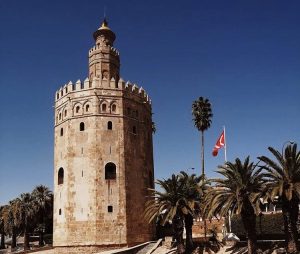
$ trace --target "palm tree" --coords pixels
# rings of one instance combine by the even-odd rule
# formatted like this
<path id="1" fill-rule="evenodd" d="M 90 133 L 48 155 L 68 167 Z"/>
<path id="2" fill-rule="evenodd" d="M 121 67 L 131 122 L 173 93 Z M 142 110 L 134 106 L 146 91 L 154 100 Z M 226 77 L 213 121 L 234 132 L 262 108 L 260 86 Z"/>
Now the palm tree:
<path id="1" fill-rule="evenodd" d="M 160 224 L 164 225 L 171 220 L 172 222 L 174 237 L 176 240 L 178 253 L 184 253 L 183 234 L 183 227 L 184 214 L 191 213 L 191 209 L 187 205 L 187 200 L 183 196 L 183 192 L 184 184 L 182 180 L 181 182 L 179 176 L 173 174 L 171 178 L 162 180 L 157 180 L 156 183 L 161 186 L 162 192 L 151 189 L 150 190 L 152 193 L 151 198 L 148 202 L 147 200 L 144 216 L 150 223 L 156 218 L 161 217 L 162 219 Z"/>
<path id="2" fill-rule="evenodd" d="M 256 170 L 256 165 L 249 161 L 249 155 L 242 164 L 240 158 L 237 158 L 234 163 L 230 162 L 226 162 L 225 165 L 219 166 L 219 170 L 217 172 L 225 178 L 213 179 L 211 181 L 215 183 L 215 187 L 208 190 L 204 203 L 204 209 L 208 218 L 215 216 L 225 217 L 231 211 L 236 214 L 240 214 L 247 236 L 248 253 L 251 254 L 256 253 L 256 215 L 258 215 L 260 211 L 260 202 L 259 198 L 263 195 L 264 188 L 264 177 L 260 169 Z"/>
<path id="3" fill-rule="evenodd" d="M 49 188 L 43 185 L 41 185 L 34 187 L 36 188 L 32 191 L 33 205 L 33 209 L 37 219 L 39 236 L 39 247 L 43 246 L 44 242 L 43 235 L 46 225 L 46 217 L 48 217 L 54 212 L 52 211 L 53 205 L 53 195 Z"/>
<path id="4" fill-rule="evenodd" d="M 285 151 L 281 153 L 270 146 L 268 149 L 276 159 L 276 161 L 264 156 L 258 158 L 266 164 L 261 167 L 267 171 L 268 183 L 269 192 L 272 202 L 276 196 L 280 196 L 282 203 L 282 213 L 284 221 L 284 228 L 288 253 L 298 253 L 299 247 L 297 243 L 298 241 L 297 223 L 298 219 L 299 207 L 298 208 L 300 193 L 300 153 L 297 149 L 297 144 L 286 146 Z"/>
<path id="5" fill-rule="evenodd" d="M 18 214 L 18 218 L 17 222 L 18 224 L 22 229 L 22 231 L 24 235 L 24 250 L 28 250 L 30 248 L 29 243 L 29 230 L 33 228 L 34 219 L 33 199 L 32 195 L 29 193 L 22 193 L 16 202 L 17 204 Z"/>
<path id="6" fill-rule="evenodd" d="M 193 117 L 195 127 L 200 131 L 201 131 L 201 157 L 202 173 L 201 175 L 204 180 L 205 178 L 205 173 L 204 152 L 204 131 L 206 131 L 211 126 L 213 114 L 212 113 L 211 105 L 208 99 L 199 96 L 198 100 L 195 100 L 192 105 L 192 112 L 194 119 Z M 204 217 L 204 235 L 206 240 L 206 232 L 207 230 L 206 221 Z"/>
<path id="7" fill-rule="evenodd" d="M 193 117 L 195 127 L 200 131 L 201 131 L 201 152 L 202 170 L 202 174 L 203 178 L 205 176 L 204 163 L 204 131 L 205 131 L 209 128 L 210 128 L 212 122 L 211 118 L 213 117 L 211 106 L 211 105 L 208 99 L 201 97 L 199 97 L 199 99 L 194 101 L 192 105 L 192 112 L 194 119 Z"/>
<path id="8" fill-rule="evenodd" d="M 3 211 L 4 231 L 12 236 L 11 247 L 12 251 L 17 245 L 17 217 L 16 219 L 17 213 L 17 203 L 16 199 L 9 201 L 9 203 L 8 205 L 4 207 Z"/>
<path id="9" fill-rule="evenodd" d="M 0 232 L 1 236 L 0 249 L 5 249 L 5 237 L 4 222 L 4 216 L 5 206 L 0 206 Z"/>
<path id="10" fill-rule="evenodd" d="M 186 213 L 184 214 L 184 218 L 186 233 L 186 247 L 187 251 L 191 250 L 193 247 L 192 231 L 193 221 L 194 217 L 199 215 L 201 213 L 200 206 L 206 191 L 208 182 L 207 180 L 202 178 L 203 177 L 198 177 L 194 174 L 190 175 L 183 171 L 181 171 L 179 176 L 179 180 L 183 182 L 183 196 L 187 202 L 187 205 L 192 212 Z"/>

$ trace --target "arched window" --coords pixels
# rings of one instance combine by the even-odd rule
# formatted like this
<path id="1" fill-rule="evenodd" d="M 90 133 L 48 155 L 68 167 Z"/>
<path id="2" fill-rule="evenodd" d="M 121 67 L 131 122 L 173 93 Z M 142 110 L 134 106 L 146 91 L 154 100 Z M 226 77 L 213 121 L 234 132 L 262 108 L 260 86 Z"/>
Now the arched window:
<path id="1" fill-rule="evenodd" d="M 102 112 L 106 112 L 106 104 L 104 102 L 102 105 Z"/>
<path id="2" fill-rule="evenodd" d="M 91 105 L 87 104 L 85 109 L 87 113 L 89 110 L 90 106 Z"/>
<path id="3" fill-rule="evenodd" d="M 81 122 L 80 125 L 80 131 L 84 131 L 85 130 L 85 126 L 84 122 Z"/>
<path id="4" fill-rule="evenodd" d="M 58 175 L 58 185 L 59 185 L 63 184 L 64 180 L 64 170 L 61 166 L 61 168 L 59 168 Z"/>
<path id="5" fill-rule="evenodd" d="M 105 167 L 105 179 L 108 180 L 112 180 L 116 179 L 116 165 L 114 163 L 110 162 L 106 164 Z"/>
<path id="6" fill-rule="evenodd" d="M 59 209 L 59 215 L 63 214 L 62 213 L 61 209 Z"/>
<path id="7" fill-rule="evenodd" d="M 65 93 L 68 93 L 68 88 L 66 87 L 65 89 Z"/>
<path id="8" fill-rule="evenodd" d="M 66 118 L 67 114 L 67 110 L 64 110 L 64 115 Z"/>
<path id="9" fill-rule="evenodd" d="M 108 121 L 107 125 L 107 129 L 110 130 L 112 130 L 112 122 L 110 121 Z"/>
<path id="10" fill-rule="evenodd" d="M 60 131 L 60 136 L 63 136 L 63 128 L 61 128 Z"/>
<path id="11" fill-rule="evenodd" d="M 111 107 L 111 111 L 115 113 L 116 111 L 116 105 L 114 103 Z"/>
<path id="12" fill-rule="evenodd" d="M 136 126 L 133 126 L 132 131 L 134 134 L 137 134 L 137 131 Z"/>
<path id="13" fill-rule="evenodd" d="M 61 96 L 63 96 L 63 90 L 61 90 Z"/>
<path id="14" fill-rule="evenodd" d="M 59 112 L 59 120 L 61 120 L 62 116 L 61 112 L 60 114 Z"/>
<path id="15" fill-rule="evenodd" d="M 57 99 L 59 99 L 59 93 L 57 93 Z"/>
<path id="16" fill-rule="evenodd" d="M 75 110 L 76 113 L 79 113 L 80 109 L 80 107 L 78 105 Z"/>

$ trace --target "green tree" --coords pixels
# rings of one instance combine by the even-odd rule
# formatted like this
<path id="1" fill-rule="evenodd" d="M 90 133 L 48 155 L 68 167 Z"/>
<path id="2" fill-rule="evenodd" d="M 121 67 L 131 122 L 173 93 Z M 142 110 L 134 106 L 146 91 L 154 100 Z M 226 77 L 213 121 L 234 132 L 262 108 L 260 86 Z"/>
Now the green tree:
<path id="1" fill-rule="evenodd" d="M 275 157 L 276 161 L 264 156 L 259 157 L 260 160 L 266 164 L 261 167 L 267 171 L 266 176 L 268 179 L 268 187 L 271 200 L 273 201 L 276 196 L 279 196 L 282 203 L 282 213 L 284 221 L 284 228 L 288 253 L 299 253 L 297 225 L 299 209 L 300 181 L 300 153 L 297 149 L 297 144 L 292 145 L 288 145 L 283 153 L 280 152 L 271 147 L 268 148 L 271 153 Z"/>
<path id="2" fill-rule="evenodd" d="M 41 185 L 34 187 L 36 188 L 32 191 L 33 207 L 33 212 L 35 215 L 36 220 L 37 224 L 37 228 L 36 228 L 39 233 L 39 247 L 43 246 L 44 242 L 44 232 L 46 228 L 47 219 L 53 217 L 53 194 L 49 189 L 49 188 L 43 185 Z"/>
<path id="3" fill-rule="evenodd" d="M 187 200 L 183 197 L 183 193 L 184 183 L 180 179 L 178 175 L 173 174 L 171 178 L 162 180 L 157 180 L 156 183 L 162 188 L 162 192 L 151 189 L 151 197 L 148 202 L 147 200 L 144 216 L 151 223 L 155 218 L 160 217 L 162 218 L 161 223 L 163 225 L 170 221 L 172 221 L 174 236 L 176 240 L 178 253 L 184 253 L 183 232 L 184 226 L 183 222 L 184 218 L 184 214 L 191 213 L 191 209 L 187 205 Z"/>
<path id="4" fill-rule="evenodd" d="M 248 253 L 251 254 L 256 253 L 256 217 L 260 212 L 260 202 L 259 198 L 263 195 L 265 188 L 264 181 L 264 177 L 261 171 L 263 169 L 258 169 L 247 157 L 243 163 L 238 157 L 234 163 L 230 162 L 226 162 L 225 165 L 219 166 L 218 173 L 220 174 L 225 178 L 213 179 L 211 180 L 215 184 L 214 188 L 209 189 L 205 198 L 204 205 L 204 209 L 207 216 L 209 218 L 216 216 L 226 217 L 230 211 L 233 213 L 241 215 L 242 220 L 246 233 L 247 237 Z"/>
<path id="5" fill-rule="evenodd" d="M 192 111 L 194 123 L 195 127 L 201 132 L 201 156 L 202 174 L 203 178 L 205 176 L 204 151 L 204 131 L 206 131 L 211 126 L 213 114 L 212 113 L 211 105 L 208 99 L 201 97 L 199 97 L 199 99 L 194 101 L 192 105 Z"/>

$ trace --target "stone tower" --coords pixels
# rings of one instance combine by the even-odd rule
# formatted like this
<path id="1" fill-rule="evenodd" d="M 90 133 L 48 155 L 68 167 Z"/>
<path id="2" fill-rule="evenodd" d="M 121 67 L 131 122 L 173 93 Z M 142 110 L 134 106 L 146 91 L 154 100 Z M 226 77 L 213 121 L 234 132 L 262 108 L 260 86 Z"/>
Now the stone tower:
<path id="1" fill-rule="evenodd" d="M 82 82 L 78 80 L 74 85 L 71 81 L 58 90 L 55 95 L 54 194 L 54 229 L 53 244 L 58 253 L 70 252 L 75 253 L 91 253 L 108 247 L 131 246 L 135 244 L 151 240 L 153 233 L 153 227 L 146 222 L 142 216 L 148 193 L 147 189 L 154 187 L 152 131 L 152 124 L 151 101 L 143 88 L 129 82 L 125 83 L 119 76 L 120 64 L 119 52 L 113 47 L 115 36 L 105 19 L 100 28 L 94 33 L 95 45 L 89 52 L 89 77 Z"/>

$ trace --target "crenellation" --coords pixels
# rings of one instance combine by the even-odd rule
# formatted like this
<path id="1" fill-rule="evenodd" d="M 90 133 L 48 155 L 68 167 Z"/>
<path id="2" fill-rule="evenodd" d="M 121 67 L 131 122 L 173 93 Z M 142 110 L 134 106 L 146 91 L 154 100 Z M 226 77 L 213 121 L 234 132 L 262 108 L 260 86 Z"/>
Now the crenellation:
<path id="1" fill-rule="evenodd" d="M 113 76 L 110 81 L 110 88 L 117 88 L 116 83 L 116 81 Z"/>
<path id="2" fill-rule="evenodd" d="M 121 77 L 118 82 L 118 88 L 122 90 L 126 89 L 125 88 L 125 82 Z"/>
<path id="3" fill-rule="evenodd" d="M 78 79 L 75 84 L 75 90 L 78 91 L 82 89 L 82 85 L 80 79 Z"/>
<path id="4" fill-rule="evenodd" d="M 145 97 L 146 94 L 144 89 L 142 88 L 144 87 L 140 87 L 139 90 L 139 94 L 143 97 Z"/>
<path id="5" fill-rule="evenodd" d="M 84 89 L 86 89 L 90 88 L 90 83 L 89 78 L 86 78 L 84 81 Z"/>

